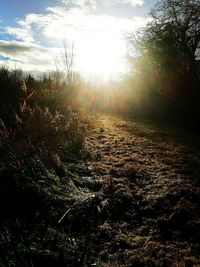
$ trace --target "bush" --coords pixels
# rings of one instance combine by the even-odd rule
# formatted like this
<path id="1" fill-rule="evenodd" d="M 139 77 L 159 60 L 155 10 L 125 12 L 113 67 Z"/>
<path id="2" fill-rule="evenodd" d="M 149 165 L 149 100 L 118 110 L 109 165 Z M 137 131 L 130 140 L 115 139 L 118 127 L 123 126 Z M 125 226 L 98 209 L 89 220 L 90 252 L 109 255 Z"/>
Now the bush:
<path id="1" fill-rule="evenodd" d="M 18 109 L 20 105 L 20 103 L 24 97 L 25 93 L 25 88 L 23 84 L 24 76 L 23 72 L 20 70 L 8 70 L 7 68 L 3 67 L 1 68 L 0 69 L 0 117 L 4 122 L 5 124 L 10 126 L 14 126 L 14 123 L 15 113 Z"/>
<path id="2" fill-rule="evenodd" d="M 0 176 L 0 199 L 1 219 L 2 223 L 0 227 L 1 236 L 0 249 L 3 253 L 0 257 L 0 266 L 58 266 L 63 260 L 59 258 L 63 251 L 62 246 L 66 247 L 67 251 L 72 252 L 72 248 L 66 239 L 66 234 L 55 226 L 59 218 L 65 211 L 67 203 L 70 202 L 70 198 L 67 194 L 67 186 L 74 175 L 67 170 L 67 164 L 66 160 L 72 160 L 77 161 L 81 156 L 84 149 L 84 140 L 87 128 L 86 125 L 82 119 L 79 111 L 74 112 L 68 105 L 69 100 L 63 86 L 56 91 L 51 87 L 50 79 L 37 80 L 29 78 L 30 89 L 23 82 L 26 77 L 21 71 L 16 70 L 12 71 L 1 67 L 0 72 Z M 51 228 L 58 240 L 47 245 L 45 240 L 52 238 L 47 231 Z"/>

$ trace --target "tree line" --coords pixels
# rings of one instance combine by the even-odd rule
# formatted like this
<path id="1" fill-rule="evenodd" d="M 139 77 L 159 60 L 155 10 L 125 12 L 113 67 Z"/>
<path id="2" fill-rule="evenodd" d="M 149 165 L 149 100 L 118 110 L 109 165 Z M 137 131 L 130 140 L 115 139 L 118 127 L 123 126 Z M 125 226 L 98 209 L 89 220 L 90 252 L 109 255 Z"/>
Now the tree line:
<path id="1" fill-rule="evenodd" d="M 200 4 L 199 0 L 163 0 L 157 2 L 150 12 L 149 22 L 135 34 L 131 33 L 127 36 L 129 47 L 129 51 L 128 58 L 131 69 L 126 79 L 132 95 L 132 110 L 141 114 L 151 116 L 163 118 L 167 120 L 177 119 L 185 121 L 193 119 L 195 123 L 199 113 L 200 79 Z"/>

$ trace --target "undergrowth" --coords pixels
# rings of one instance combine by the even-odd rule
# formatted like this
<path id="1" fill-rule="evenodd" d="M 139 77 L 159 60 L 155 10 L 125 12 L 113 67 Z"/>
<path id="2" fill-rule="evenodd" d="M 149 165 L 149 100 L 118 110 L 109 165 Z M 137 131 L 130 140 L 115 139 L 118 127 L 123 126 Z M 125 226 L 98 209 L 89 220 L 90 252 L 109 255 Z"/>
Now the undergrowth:
<path id="1" fill-rule="evenodd" d="M 0 167 L 0 207 L 1 211 L 0 240 L 0 266 L 67 266 L 78 266 L 80 260 L 77 256 L 83 244 L 76 243 L 58 222 L 68 206 L 72 205 L 74 200 L 71 196 L 75 187 L 72 181 L 82 179 L 76 174 L 68 170 L 68 162 L 78 163 L 86 154 L 84 147 L 84 141 L 88 128 L 88 124 L 79 110 L 75 110 L 69 105 L 70 100 L 68 96 L 71 89 L 66 87 L 63 83 L 57 84 L 56 91 L 53 79 L 44 77 L 37 80 L 30 76 L 26 76 L 21 70 L 9 70 L 3 67 L 0 71 Z M 73 97 L 73 90 L 69 96 Z"/>

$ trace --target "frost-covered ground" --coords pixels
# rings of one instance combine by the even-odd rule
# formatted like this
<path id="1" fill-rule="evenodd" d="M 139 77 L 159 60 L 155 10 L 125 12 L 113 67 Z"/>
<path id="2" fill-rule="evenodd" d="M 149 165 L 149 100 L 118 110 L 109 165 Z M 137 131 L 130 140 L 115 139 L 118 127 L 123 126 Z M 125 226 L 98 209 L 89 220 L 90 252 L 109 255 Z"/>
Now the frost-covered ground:
<path id="1" fill-rule="evenodd" d="M 94 264 L 98 265 L 103 262 L 103 266 L 200 266 L 200 192 L 199 188 L 200 182 L 200 139 L 198 135 L 187 133 L 180 133 L 167 129 L 161 129 L 155 126 L 132 121 L 121 118 L 107 115 L 98 115 L 98 124 L 86 141 L 93 158 L 90 167 L 90 176 L 101 185 L 95 189 L 94 194 L 99 204 L 97 205 L 99 218 L 97 230 L 98 255 Z"/>
<path id="2" fill-rule="evenodd" d="M 174 130 L 155 126 L 142 122 L 104 114 L 99 114 L 87 120 L 90 125 L 82 155 L 78 158 L 76 152 L 70 158 L 66 152 L 66 160 L 61 162 L 58 157 L 52 158 L 55 167 L 48 168 L 43 165 L 38 168 L 34 167 L 33 171 L 38 175 L 31 177 L 18 171 L 1 173 L 1 182 L 5 186 L 1 188 L 0 260 L 0 266 L 5 267 L 21 266 L 78 267 L 146 267 L 200 267 L 200 137 L 196 134 L 187 132 L 178 132 Z M 17 186 L 12 186 L 15 181 Z"/>

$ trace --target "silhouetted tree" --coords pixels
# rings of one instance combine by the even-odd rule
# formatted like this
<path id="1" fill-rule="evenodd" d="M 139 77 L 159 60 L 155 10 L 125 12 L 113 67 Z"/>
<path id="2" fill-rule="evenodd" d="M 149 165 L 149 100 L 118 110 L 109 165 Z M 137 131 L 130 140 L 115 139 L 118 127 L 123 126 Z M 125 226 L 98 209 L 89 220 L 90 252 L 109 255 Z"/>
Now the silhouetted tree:
<path id="1" fill-rule="evenodd" d="M 200 73 L 199 72 L 199 65 L 198 60 L 200 56 L 200 4 L 199 0 L 165 0 L 158 2 L 150 12 L 151 18 L 150 22 L 143 28 L 139 32 L 137 36 L 131 35 L 129 37 L 129 44 L 139 51 L 140 56 L 135 58 L 134 61 L 135 66 L 141 71 L 141 68 L 150 69 L 150 74 L 155 78 L 160 77 L 164 81 L 163 76 L 167 79 L 170 87 L 172 83 L 177 83 L 177 87 L 180 87 L 179 81 L 185 81 L 180 84 L 182 85 L 187 81 L 189 81 L 185 84 L 195 87 L 199 80 Z"/>
<path id="2" fill-rule="evenodd" d="M 143 97 L 143 106 L 148 108 L 148 114 L 164 114 L 172 118 L 179 114 L 178 119 L 182 116 L 187 117 L 191 114 L 197 114 L 199 105 L 198 101 L 200 94 L 200 71 L 199 67 L 200 51 L 200 0 L 162 0 L 157 3 L 150 12 L 150 18 L 148 23 L 135 34 L 130 33 L 128 40 L 130 50 L 129 55 L 129 60 L 132 67 L 132 73 L 134 84 L 138 95 Z"/>

